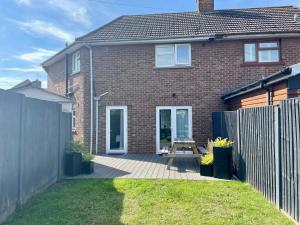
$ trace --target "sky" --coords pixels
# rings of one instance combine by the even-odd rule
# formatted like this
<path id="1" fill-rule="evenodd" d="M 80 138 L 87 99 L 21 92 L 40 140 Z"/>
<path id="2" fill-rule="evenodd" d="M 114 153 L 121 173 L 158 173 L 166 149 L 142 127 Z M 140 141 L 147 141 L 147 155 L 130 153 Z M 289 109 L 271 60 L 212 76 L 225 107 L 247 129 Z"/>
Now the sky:
<path id="1" fill-rule="evenodd" d="M 117 17 L 123 15 L 172 12 L 193 11 L 196 9 L 195 0 L 0 0 L 0 88 L 7 89 L 21 82 L 26 79 L 34 80 L 38 79 L 42 81 L 43 87 L 47 87 L 47 76 L 39 64 L 53 55 L 58 51 L 64 48 L 65 44 L 73 42 L 75 37 L 78 37 L 107 23 Z M 241 8 L 290 5 L 296 5 L 300 6 L 300 0 L 215 0 L 215 9 Z"/>

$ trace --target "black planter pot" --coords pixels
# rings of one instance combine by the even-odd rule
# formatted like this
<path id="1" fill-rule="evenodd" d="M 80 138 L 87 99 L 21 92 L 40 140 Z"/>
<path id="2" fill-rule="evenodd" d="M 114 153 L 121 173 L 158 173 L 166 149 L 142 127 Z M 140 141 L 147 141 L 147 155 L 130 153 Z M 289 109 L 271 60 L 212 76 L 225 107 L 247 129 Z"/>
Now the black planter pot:
<path id="1" fill-rule="evenodd" d="M 68 176 L 76 176 L 80 174 L 81 172 L 82 155 L 81 153 L 71 152 L 65 154 L 65 175 Z"/>
<path id="2" fill-rule="evenodd" d="M 90 174 L 94 172 L 94 163 L 91 161 L 82 161 L 81 166 L 81 173 L 86 174 Z"/>
<path id="3" fill-rule="evenodd" d="M 213 175 L 213 164 L 209 165 L 201 165 L 200 163 L 200 174 L 203 176 L 207 176 L 212 177 Z"/>
<path id="4" fill-rule="evenodd" d="M 213 170 L 213 174 L 215 178 L 226 179 L 231 179 L 233 174 L 233 170 L 232 153 L 232 148 L 224 148 L 214 147 L 213 151 L 214 157 Z"/>

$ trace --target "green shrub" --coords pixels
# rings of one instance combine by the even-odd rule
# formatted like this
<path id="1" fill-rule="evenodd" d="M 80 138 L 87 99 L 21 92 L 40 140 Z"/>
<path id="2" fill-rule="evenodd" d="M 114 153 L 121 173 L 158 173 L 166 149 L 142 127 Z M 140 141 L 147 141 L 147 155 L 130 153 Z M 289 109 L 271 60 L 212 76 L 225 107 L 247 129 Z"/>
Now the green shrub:
<path id="1" fill-rule="evenodd" d="M 77 141 L 71 141 L 67 143 L 66 148 L 66 152 L 74 152 L 81 153 L 84 161 L 91 161 L 94 157 L 94 156 L 90 154 L 88 148 L 83 144 Z"/>
<path id="2" fill-rule="evenodd" d="M 228 138 L 224 138 L 222 139 L 221 137 L 217 137 L 219 138 L 215 139 L 214 143 L 214 147 L 225 148 L 230 148 L 232 147 L 234 142 L 230 141 Z"/>
<path id="3" fill-rule="evenodd" d="M 207 154 L 202 156 L 201 159 L 201 165 L 212 165 L 214 160 L 213 155 L 213 153 L 209 153 Z"/>

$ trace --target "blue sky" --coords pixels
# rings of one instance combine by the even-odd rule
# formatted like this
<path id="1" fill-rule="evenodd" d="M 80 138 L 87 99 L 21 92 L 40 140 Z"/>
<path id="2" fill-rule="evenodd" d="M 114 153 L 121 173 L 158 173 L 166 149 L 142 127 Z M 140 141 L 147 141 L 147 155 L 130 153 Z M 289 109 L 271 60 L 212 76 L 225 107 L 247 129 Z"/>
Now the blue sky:
<path id="1" fill-rule="evenodd" d="M 156 13 L 168 12 L 191 11 L 195 10 L 195 0 L 1 0 L 0 13 L 0 88 L 5 89 L 9 88 L 26 79 L 34 80 L 39 79 L 43 81 L 43 86 L 46 87 L 46 82 L 47 78 L 46 74 L 40 66 L 40 63 L 64 47 L 66 42 L 70 43 L 77 37 L 82 35 L 104 24 L 121 15 Z M 215 7 L 218 9 L 231 8 L 240 8 L 287 5 L 300 5 L 300 0 L 225 0 L 215 0 Z"/>

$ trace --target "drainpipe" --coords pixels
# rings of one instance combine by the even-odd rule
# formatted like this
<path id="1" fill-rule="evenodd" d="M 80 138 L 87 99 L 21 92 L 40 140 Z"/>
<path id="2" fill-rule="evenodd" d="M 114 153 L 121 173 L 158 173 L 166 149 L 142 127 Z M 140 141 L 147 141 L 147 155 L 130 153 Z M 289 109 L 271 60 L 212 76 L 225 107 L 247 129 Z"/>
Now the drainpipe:
<path id="1" fill-rule="evenodd" d="M 92 58 L 93 54 L 92 47 L 88 45 L 84 45 L 89 49 L 90 67 L 90 144 L 89 149 L 91 154 L 92 154 L 93 144 L 93 108 L 94 110 L 93 105 L 94 98 L 93 87 L 93 63 Z"/>
<path id="2" fill-rule="evenodd" d="M 66 77 L 65 86 L 65 96 L 68 97 L 69 89 L 69 83 L 68 79 L 69 81 L 68 74 L 68 54 L 66 54 L 65 57 L 65 79 Z"/>
<path id="3" fill-rule="evenodd" d="M 264 82 L 262 80 L 261 84 L 261 88 L 267 92 L 266 101 L 266 103 L 268 106 L 271 105 L 271 90 L 267 87 L 266 87 Z"/>

